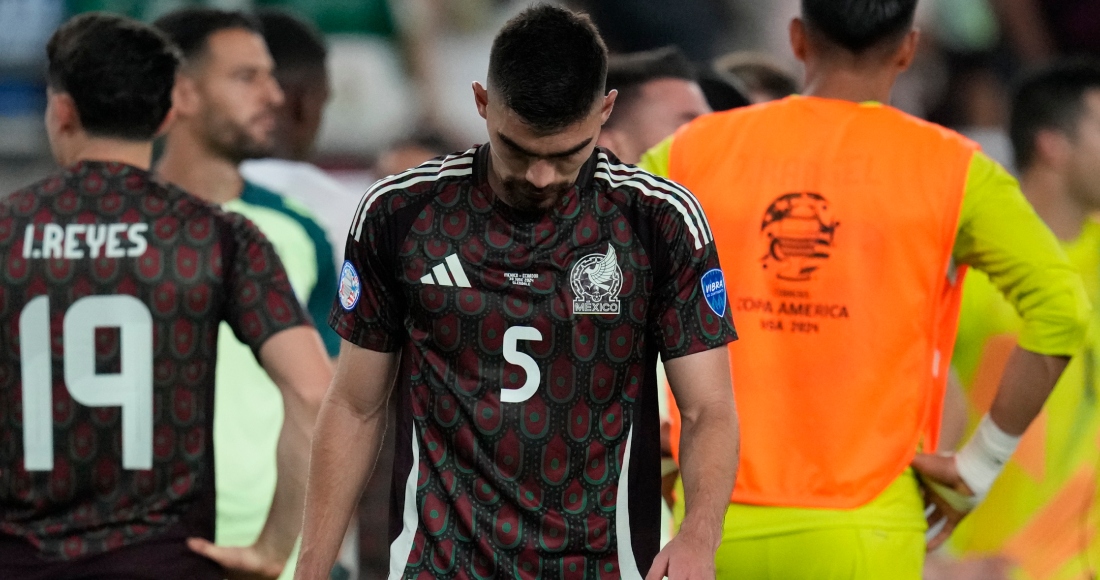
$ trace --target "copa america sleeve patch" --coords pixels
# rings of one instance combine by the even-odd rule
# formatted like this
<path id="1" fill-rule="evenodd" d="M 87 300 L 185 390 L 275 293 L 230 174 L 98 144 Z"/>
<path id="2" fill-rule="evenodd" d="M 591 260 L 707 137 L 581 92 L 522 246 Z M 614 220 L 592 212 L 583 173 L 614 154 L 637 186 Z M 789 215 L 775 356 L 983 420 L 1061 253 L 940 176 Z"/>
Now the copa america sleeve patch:
<path id="1" fill-rule="evenodd" d="M 361 295 L 361 286 L 359 274 L 353 265 L 349 261 L 345 261 L 342 266 L 339 283 L 339 289 L 338 294 L 341 306 L 347 311 L 351 311 L 357 304 Z"/>
<path id="2" fill-rule="evenodd" d="M 727 297 L 726 286 L 723 272 L 719 269 L 712 269 L 703 274 L 701 278 L 701 282 L 703 293 L 707 303 L 714 312 L 720 317 L 724 317 L 727 306 Z"/>

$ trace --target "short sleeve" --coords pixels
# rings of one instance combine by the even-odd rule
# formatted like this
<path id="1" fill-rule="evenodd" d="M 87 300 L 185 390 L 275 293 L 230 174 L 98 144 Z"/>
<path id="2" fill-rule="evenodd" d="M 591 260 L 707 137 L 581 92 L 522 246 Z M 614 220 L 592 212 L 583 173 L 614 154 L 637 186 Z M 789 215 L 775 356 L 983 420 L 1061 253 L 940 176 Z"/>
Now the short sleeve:
<path id="1" fill-rule="evenodd" d="M 668 216 L 659 229 L 663 234 L 658 246 L 656 287 L 654 295 L 654 308 L 650 331 L 659 346 L 663 360 L 669 360 L 724 346 L 738 338 L 728 301 L 725 281 L 714 242 L 697 245 L 695 236 L 689 232 L 679 216 Z"/>
<path id="2" fill-rule="evenodd" d="M 342 338 L 360 347 L 379 352 L 394 352 L 400 348 L 405 338 L 403 295 L 397 282 L 385 233 L 385 221 L 376 216 L 366 218 L 357 240 L 354 231 L 349 234 L 345 248 L 345 259 L 340 272 L 336 299 L 330 311 L 329 324 Z"/>
<path id="3" fill-rule="evenodd" d="M 249 347 L 257 357 L 260 349 L 267 340 L 282 330 L 304 325 L 310 325 L 311 321 L 296 297 L 283 265 L 270 242 L 251 222 L 237 214 L 226 214 L 232 216 L 229 227 L 229 238 L 223 258 L 225 262 L 227 299 L 225 319 L 238 339 Z"/>

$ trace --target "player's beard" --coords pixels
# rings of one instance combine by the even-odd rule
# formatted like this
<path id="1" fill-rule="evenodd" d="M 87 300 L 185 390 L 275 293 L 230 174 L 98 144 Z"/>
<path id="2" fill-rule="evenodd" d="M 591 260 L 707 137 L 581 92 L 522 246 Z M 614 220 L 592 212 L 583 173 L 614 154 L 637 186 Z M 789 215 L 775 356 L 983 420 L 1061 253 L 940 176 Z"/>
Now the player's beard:
<path id="1" fill-rule="evenodd" d="M 256 115 L 243 124 L 234 121 L 215 111 L 209 111 L 204 122 L 206 130 L 206 140 L 208 147 L 220 156 L 236 164 L 245 160 L 268 157 L 272 155 L 275 149 L 274 130 L 268 131 L 262 139 L 255 138 L 248 130 L 248 126 L 263 122 L 266 117 L 272 116 L 274 112 L 264 112 Z"/>
<path id="2" fill-rule="evenodd" d="M 507 178 L 502 181 L 503 197 L 507 204 L 517 210 L 527 213 L 542 212 L 554 206 L 572 188 L 572 183 L 557 183 L 538 189 L 525 179 L 519 178 Z"/>

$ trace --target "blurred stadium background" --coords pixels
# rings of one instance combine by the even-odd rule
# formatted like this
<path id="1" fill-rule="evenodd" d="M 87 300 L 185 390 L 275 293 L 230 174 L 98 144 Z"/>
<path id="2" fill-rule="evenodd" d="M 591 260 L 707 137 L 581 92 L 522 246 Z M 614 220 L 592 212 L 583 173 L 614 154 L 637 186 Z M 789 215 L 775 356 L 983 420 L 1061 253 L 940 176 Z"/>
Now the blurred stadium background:
<path id="1" fill-rule="evenodd" d="M 483 140 L 483 126 L 471 102 L 470 81 L 484 79 L 492 34 L 506 19 L 530 3 L 524 0 L 161 0 L 0 0 L 0 190 L 8 191 L 25 184 L 51 167 L 41 118 L 44 105 L 44 43 L 56 26 L 73 14 L 94 9 L 119 12 L 147 21 L 181 6 L 202 4 L 235 10 L 277 5 L 313 21 L 328 36 L 333 89 L 314 161 L 353 188 L 361 190 L 371 182 L 380 159 L 395 145 L 407 146 L 410 140 L 424 141 L 429 148 L 461 148 Z M 1008 165 L 1010 156 L 1003 130 L 1009 81 L 1022 69 L 1068 52 L 1100 52 L 1100 3 L 1093 0 L 922 0 L 919 18 L 924 35 L 921 58 L 895 91 L 895 106 L 959 130 L 979 140 L 994 157 Z M 571 0 L 565 3 L 592 13 L 614 52 L 626 52 L 676 44 L 698 63 L 710 63 L 728 52 L 750 50 L 766 54 L 797 77 L 800 72 L 787 46 L 786 25 L 798 9 L 798 0 L 589 0 Z"/>

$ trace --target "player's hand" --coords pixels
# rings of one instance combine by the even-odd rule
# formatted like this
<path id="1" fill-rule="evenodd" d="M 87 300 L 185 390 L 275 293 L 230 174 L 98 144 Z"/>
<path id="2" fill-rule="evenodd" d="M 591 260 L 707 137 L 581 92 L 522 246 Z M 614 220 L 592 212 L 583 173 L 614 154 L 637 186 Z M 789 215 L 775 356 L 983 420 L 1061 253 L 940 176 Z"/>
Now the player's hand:
<path id="1" fill-rule="evenodd" d="M 706 547 L 706 542 L 695 540 L 687 534 L 681 533 L 672 539 L 656 557 L 645 580 L 660 580 L 666 577 L 670 580 L 714 580 L 716 575 L 715 568 L 715 551 Z"/>
<path id="2" fill-rule="evenodd" d="M 971 506 L 963 506 L 959 499 L 973 498 L 974 494 L 967 486 L 958 472 L 954 455 L 917 454 L 911 465 L 919 476 L 923 490 L 928 526 L 927 551 L 934 551 L 946 541 L 960 521 L 969 513 Z"/>
<path id="3" fill-rule="evenodd" d="M 225 569 L 227 580 L 275 580 L 282 572 L 286 563 L 286 558 L 280 560 L 275 554 L 268 554 L 259 549 L 255 545 L 246 547 L 231 547 L 217 546 L 207 540 L 199 538 L 189 538 L 187 542 L 190 549 L 218 563 Z"/>

